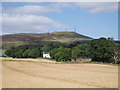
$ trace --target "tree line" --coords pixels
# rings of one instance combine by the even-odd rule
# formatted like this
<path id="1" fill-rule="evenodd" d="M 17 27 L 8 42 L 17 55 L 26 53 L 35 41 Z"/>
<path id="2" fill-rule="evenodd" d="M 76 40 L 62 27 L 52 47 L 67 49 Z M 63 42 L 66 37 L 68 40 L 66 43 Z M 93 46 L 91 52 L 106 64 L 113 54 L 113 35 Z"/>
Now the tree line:
<path id="1" fill-rule="evenodd" d="M 71 61 L 73 59 L 76 61 L 77 58 L 92 58 L 92 61 L 102 62 L 111 63 L 119 63 L 120 61 L 119 56 L 120 58 L 120 45 L 114 44 L 116 43 L 112 40 L 104 38 L 98 38 L 100 39 L 95 39 L 90 42 L 92 43 L 86 44 L 82 44 L 78 42 L 71 44 L 67 45 L 67 44 L 51 42 L 47 42 L 46 44 L 42 45 L 25 45 L 13 47 L 10 48 L 5 51 L 5 54 L 10 57 L 17 58 L 35 58 L 42 57 L 42 53 L 45 52 L 49 52 L 51 57 L 51 59 L 53 59 L 57 61 Z"/>

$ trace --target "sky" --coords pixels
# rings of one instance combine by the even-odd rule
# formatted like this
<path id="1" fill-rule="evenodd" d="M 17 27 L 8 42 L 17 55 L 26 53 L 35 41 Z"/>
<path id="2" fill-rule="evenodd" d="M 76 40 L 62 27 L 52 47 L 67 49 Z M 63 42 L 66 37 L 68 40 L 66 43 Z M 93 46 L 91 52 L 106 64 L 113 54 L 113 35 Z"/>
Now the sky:
<path id="1" fill-rule="evenodd" d="M 23 33 L 40 33 L 53 32 L 68 31 L 72 32 L 76 30 L 77 33 L 85 35 L 90 37 L 95 38 L 106 37 L 104 38 L 113 37 L 116 41 L 118 38 L 118 3 L 112 2 L 41 2 L 37 3 L 25 2 L 3 2 L 2 5 L 2 14 L 0 18 L 2 21 L 2 26 L 3 26 L 2 30 L 2 34 L 6 34 Z M 1 11 L 1 7 L 0 9 Z"/>

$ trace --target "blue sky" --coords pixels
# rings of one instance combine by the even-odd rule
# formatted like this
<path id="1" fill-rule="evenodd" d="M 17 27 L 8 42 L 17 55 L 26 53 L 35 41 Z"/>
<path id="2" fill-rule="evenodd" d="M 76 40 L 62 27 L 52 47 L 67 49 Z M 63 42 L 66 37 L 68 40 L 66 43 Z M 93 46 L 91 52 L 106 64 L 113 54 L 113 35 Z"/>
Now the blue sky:
<path id="1" fill-rule="evenodd" d="M 64 30 L 70 31 L 74 31 L 74 27 L 76 27 L 77 33 L 78 33 L 89 36 L 93 38 L 106 37 L 112 37 L 117 40 L 118 38 L 118 18 L 117 3 L 109 3 L 111 2 L 104 3 L 106 2 L 101 3 L 97 2 L 98 3 L 86 3 L 88 2 L 80 3 L 74 3 L 76 2 L 71 3 L 67 2 L 67 3 L 60 2 L 62 3 L 54 3 L 56 2 L 47 3 L 41 2 L 43 3 L 26 3 L 22 2 L 16 3 L 8 2 L 10 3 L 4 3 L 2 4 L 3 14 L 3 34 L 18 33 L 39 33 L 59 31 L 66 31 Z"/>

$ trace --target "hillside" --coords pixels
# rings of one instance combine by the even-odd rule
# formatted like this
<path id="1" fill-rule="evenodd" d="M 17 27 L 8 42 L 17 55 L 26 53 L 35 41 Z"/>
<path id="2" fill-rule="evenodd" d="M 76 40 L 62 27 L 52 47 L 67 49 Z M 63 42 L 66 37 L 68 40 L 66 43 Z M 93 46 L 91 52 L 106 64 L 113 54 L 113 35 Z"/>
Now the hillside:
<path id="1" fill-rule="evenodd" d="M 24 33 L 14 34 L 4 35 L 0 36 L 1 39 L 2 37 L 2 46 L 4 47 L 15 46 L 29 44 L 42 44 L 47 41 L 50 41 L 64 43 L 69 43 L 67 44 L 72 43 L 78 41 L 82 42 L 86 42 L 91 40 L 92 38 L 86 36 L 73 32 L 52 32 L 50 33 Z"/>

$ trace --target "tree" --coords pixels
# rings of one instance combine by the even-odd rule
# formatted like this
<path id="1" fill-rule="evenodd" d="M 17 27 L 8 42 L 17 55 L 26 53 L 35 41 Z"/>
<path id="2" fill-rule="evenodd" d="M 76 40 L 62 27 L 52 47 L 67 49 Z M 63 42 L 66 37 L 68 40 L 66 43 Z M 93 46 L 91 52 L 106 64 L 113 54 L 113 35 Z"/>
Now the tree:
<path id="1" fill-rule="evenodd" d="M 5 53 L 6 55 L 14 58 L 16 57 L 19 58 L 34 58 L 41 57 L 41 51 L 40 47 L 42 46 L 36 45 L 24 45 L 20 46 L 12 47 L 6 50 Z"/>
<path id="2" fill-rule="evenodd" d="M 28 55 L 30 51 L 30 49 L 28 49 L 24 51 L 23 56 L 25 58 L 29 58 L 29 55 Z"/>
<path id="3" fill-rule="evenodd" d="M 78 47 L 74 47 L 72 50 L 72 57 L 76 62 L 76 60 L 79 56 L 79 52 L 80 54 Z"/>
<path id="4" fill-rule="evenodd" d="M 75 61 L 77 58 L 84 58 L 88 57 L 89 52 L 88 54 L 89 45 L 85 44 L 81 44 L 79 45 L 78 45 L 72 49 L 72 57 Z"/>
<path id="5" fill-rule="evenodd" d="M 52 42 L 48 41 L 50 42 L 45 42 L 47 43 L 43 45 L 42 50 L 44 52 L 49 52 L 49 51 L 54 49 L 54 48 L 67 47 L 65 44 Z"/>
<path id="6" fill-rule="evenodd" d="M 63 52 L 59 52 L 55 54 L 55 60 L 59 62 L 62 61 L 64 61 L 65 57 L 65 54 Z"/>
<path id="7" fill-rule="evenodd" d="M 68 48 L 72 48 L 76 47 L 76 46 L 81 44 L 81 42 L 77 42 L 79 41 L 72 43 L 68 45 Z"/>
<path id="8" fill-rule="evenodd" d="M 19 50 L 15 53 L 14 53 L 16 58 L 22 58 L 23 56 L 24 51 L 22 50 L 23 49 Z"/>
<path id="9" fill-rule="evenodd" d="M 55 54 L 59 52 L 59 49 L 58 48 L 54 48 L 54 49 L 50 51 L 51 58 L 54 59 L 55 59 Z"/>
<path id="10" fill-rule="evenodd" d="M 69 48 L 59 47 L 61 48 L 56 48 L 50 51 L 50 54 L 53 60 L 54 59 L 57 61 L 67 61 L 71 60 L 71 49 Z"/>
<path id="11" fill-rule="evenodd" d="M 28 53 L 28 56 L 32 58 L 35 58 L 40 57 L 40 52 L 38 48 L 32 48 L 34 49 L 30 49 Z"/>
<path id="12" fill-rule="evenodd" d="M 114 40 L 114 38 L 110 37 L 108 37 L 108 40 Z"/>
<path id="13" fill-rule="evenodd" d="M 92 41 L 90 45 L 90 51 L 89 49 L 91 56 L 92 60 L 94 61 L 105 62 L 109 62 L 107 63 L 112 62 L 113 62 L 112 58 L 112 54 L 114 50 L 115 46 L 115 45 L 114 41 L 103 38 L 98 39 L 92 40 Z"/>
<path id="14" fill-rule="evenodd" d="M 45 52 L 49 52 L 51 50 L 51 46 L 47 45 L 45 45 L 42 47 L 42 51 Z"/>
<path id="15" fill-rule="evenodd" d="M 115 63 L 120 63 L 120 45 L 117 45 L 113 52 L 113 57 L 115 61 Z"/>
<path id="16" fill-rule="evenodd" d="M 16 57 L 15 52 L 15 47 L 11 47 L 5 51 L 5 53 L 7 56 L 15 58 Z"/>

